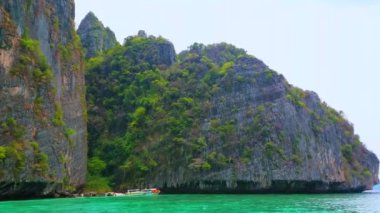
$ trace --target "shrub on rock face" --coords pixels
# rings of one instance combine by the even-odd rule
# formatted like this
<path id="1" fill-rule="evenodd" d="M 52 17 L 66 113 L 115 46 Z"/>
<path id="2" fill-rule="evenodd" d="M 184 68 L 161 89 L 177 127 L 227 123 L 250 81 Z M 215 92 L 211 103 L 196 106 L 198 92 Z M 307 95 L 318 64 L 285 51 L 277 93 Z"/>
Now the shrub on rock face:
<path id="1" fill-rule="evenodd" d="M 341 147 L 341 151 L 344 157 L 348 162 L 352 162 L 353 158 L 352 160 L 353 149 L 351 144 L 346 144 Z"/>
<path id="2" fill-rule="evenodd" d="M 0 146 L 0 161 L 1 161 L 6 158 L 6 153 L 7 155 L 6 148 L 4 146 Z"/>

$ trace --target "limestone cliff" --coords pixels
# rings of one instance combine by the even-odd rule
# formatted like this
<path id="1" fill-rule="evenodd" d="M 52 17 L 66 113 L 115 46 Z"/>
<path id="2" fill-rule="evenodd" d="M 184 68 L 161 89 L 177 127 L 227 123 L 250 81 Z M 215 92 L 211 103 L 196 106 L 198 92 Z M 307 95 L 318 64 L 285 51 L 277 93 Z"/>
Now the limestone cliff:
<path id="1" fill-rule="evenodd" d="M 118 44 L 115 35 L 109 28 L 104 26 L 98 19 L 93 12 L 89 12 L 81 22 L 77 31 L 81 39 L 83 46 L 85 50 L 86 58 L 90 58 L 105 52 L 110 49 L 114 47 Z"/>
<path id="2" fill-rule="evenodd" d="M 192 54 L 196 54 L 200 57 L 205 56 L 215 63 L 222 65 L 222 77 L 213 84 L 218 88 L 210 94 L 207 110 L 200 122 L 199 135 L 206 143 L 190 164 L 180 165 L 174 170 L 168 170 L 161 167 L 151 180 L 154 184 L 162 187 L 168 192 L 280 192 L 357 192 L 369 189 L 378 181 L 379 162 L 376 155 L 366 149 L 354 131 L 352 124 L 347 121 L 340 112 L 336 111 L 320 100 L 316 93 L 302 90 L 289 84 L 283 76 L 268 68 L 262 61 L 238 51 L 233 48 L 228 50 L 223 43 L 200 48 L 196 47 L 187 52 L 183 53 L 186 59 Z M 239 56 L 231 60 L 224 56 L 235 55 L 237 51 Z M 189 63 L 185 61 L 181 65 L 185 66 Z"/>
<path id="3" fill-rule="evenodd" d="M 87 80 L 88 87 L 90 151 L 90 172 L 95 180 L 102 180 L 98 176 L 107 176 L 116 189 L 122 190 L 133 187 L 156 186 L 168 193 L 205 193 L 310 192 L 359 192 L 371 187 L 378 182 L 379 162 L 377 158 L 372 152 L 368 151 L 354 132 L 353 126 L 345 119 L 342 113 L 336 111 L 320 100 L 317 94 L 297 88 L 288 83 L 283 76 L 272 70 L 258 59 L 247 54 L 244 50 L 225 43 L 206 46 L 201 44 L 195 44 L 177 56 L 175 60 L 171 43 L 162 38 L 146 37 L 145 33 L 139 33 L 139 36 L 129 37 L 123 46 L 114 49 L 104 56 L 100 56 L 89 61 Z"/>
<path id="4" fill-rule="evenodd" d="M 74 29 L 74 0 L 41 0 L 35 1 L 13 0 L 0 0 L 0 146 L 0 198 L 24 198 L 48 195 L 57 192 L 72 190 L 84 184 L 86 173 L 87 134 L 85 117 L 86 112 L 83 57 L 82 57 L 80 40 Z"/>

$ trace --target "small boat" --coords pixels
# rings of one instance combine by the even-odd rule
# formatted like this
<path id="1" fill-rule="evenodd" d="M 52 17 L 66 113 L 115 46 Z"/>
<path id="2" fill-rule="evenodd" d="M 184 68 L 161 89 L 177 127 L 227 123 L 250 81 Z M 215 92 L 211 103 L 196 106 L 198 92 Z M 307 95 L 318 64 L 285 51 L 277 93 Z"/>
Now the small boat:
<path id="1" fill-rule="evenodd" d="M 136 189 L 132 189 L 127 191 L 126 195 L 158 195 L 160 192 L 160 190 L 156 188 L 151 188 L 149 189 L 142 189 L 144 190 Z"/>
<path id="2" fill-rule="evenodd" d="M 105 196 L 126 196 L 126 194 L 122 193 L 112 192 L 108 192 L 103 195 Z"/>
<path id="3" fill-rule="evenodd" d="M 159 194 L 160 192 L 160 190 L 156 188 L 152 188 L 148 189 L 144 189 L 143 191 L 147 194 Z"/>

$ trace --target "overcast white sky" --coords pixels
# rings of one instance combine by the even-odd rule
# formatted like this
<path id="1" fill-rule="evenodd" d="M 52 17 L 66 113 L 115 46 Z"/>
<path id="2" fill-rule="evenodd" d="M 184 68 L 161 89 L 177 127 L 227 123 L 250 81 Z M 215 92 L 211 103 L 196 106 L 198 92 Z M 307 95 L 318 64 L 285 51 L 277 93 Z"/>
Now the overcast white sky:
<path id="1" fill-rule="evenodd" d="M 137 30 L 144 29 L 149 34 L 160 35 L 172 41 L 176 48 L 177 52 L 182 51 L 195 42 L 210 44 L 224 41 L 245 49 L 251 54 L 263 60 L 266 64 L 286 77 L 289 82 L 304 89 L 316 91 L 324 101 L 336 109 L 344 111 L 348 119 L 354 124 L 356 132 L 369 149 L 373 151 L 380 157 L 380 42 L 380 1 L 376 0 L 132 0 L 76 0 L 76 23 L 78 24 L 88 11 L 93 11 L 104 24 L 112 29 L 121 43 L 126 36 L 137 34 Z"/>

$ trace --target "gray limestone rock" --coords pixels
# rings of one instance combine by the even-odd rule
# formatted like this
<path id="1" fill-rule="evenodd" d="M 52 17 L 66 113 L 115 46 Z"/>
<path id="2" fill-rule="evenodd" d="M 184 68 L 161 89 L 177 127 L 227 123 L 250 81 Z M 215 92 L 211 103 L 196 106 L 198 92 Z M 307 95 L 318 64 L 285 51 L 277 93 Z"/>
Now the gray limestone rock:
<path id="1" fill-rule="evenodd" d="M 140 37 L 147 38 L 147 35 L 145 31 L 143 30 L 139 30 L 138 33 L 139 38 Z"/>
<path id="2" fill-rule="evenodd" d="M 93 12 L 89 12 L 81 22 L 77 31 L 81 39 L 84 48 L 86 53 L 86 58 L 90 58 L 95 56 L 101 53 L 103 53 L 110 49 L 114 47 L 118 44 L 114 33 L 109 28 L 104 26 L 95 15 Z"/>
<path id="3" fill-rule="evenodd" d="M 0 150 L 4 155 L 0 157 L 0 199 L 48 196 L 56 191 L 74 190 L 83 186 L 85 181 L 87 166 L 87 137 L 86 122 L 84 116 L 86 112 L 83 59 L 80 42 L 74 28 L 74 0 L 48 0 L 40 1 L 0 0 L 0 7 L 0 99 Z"/>

